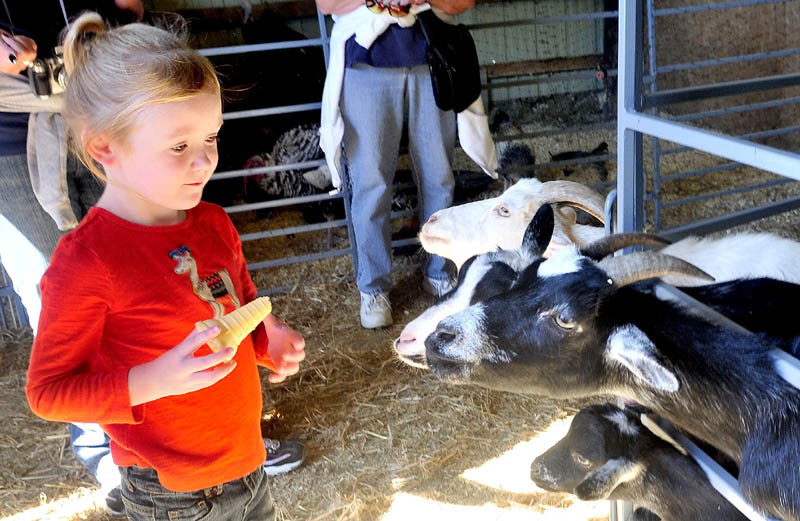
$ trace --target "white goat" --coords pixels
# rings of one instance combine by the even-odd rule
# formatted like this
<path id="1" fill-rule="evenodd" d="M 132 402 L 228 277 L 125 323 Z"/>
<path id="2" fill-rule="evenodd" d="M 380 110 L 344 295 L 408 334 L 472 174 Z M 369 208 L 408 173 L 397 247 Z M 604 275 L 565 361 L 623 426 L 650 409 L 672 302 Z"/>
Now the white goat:
<path id="1" fill-rule="evenodd" d="M 425 250 L 453 261 L 459 269 L 469 257 L 499 249 L 512 250 L 520 248 L 525 229 L 538 209 L 546 203 L 556 206 L 554 233 L 544 257 L 565 246 L 575 244 L 582 248 L 605 235 L 603 227 L 577 224 L 575 211 L 565 205 L 575 206 L 604 222 L 603 197 L 587 186 L 568 181 L 552 181 L 543 183 L 535 179 L 523 179 L 497 197 L 444 209 L 434 213 L 421 229 L 419 238 Z M 800 284 L 800 243 L 769 233 L 738 233 L 716 239 L 689 237 L 666 247 L 662 252 L 685 260 L 712 275 L 716 282 L 745 278 L 767 277 Z M 701 284 L 696 280 L 669 277 L 662 279 L 671 284 L 685 286 Z"/>

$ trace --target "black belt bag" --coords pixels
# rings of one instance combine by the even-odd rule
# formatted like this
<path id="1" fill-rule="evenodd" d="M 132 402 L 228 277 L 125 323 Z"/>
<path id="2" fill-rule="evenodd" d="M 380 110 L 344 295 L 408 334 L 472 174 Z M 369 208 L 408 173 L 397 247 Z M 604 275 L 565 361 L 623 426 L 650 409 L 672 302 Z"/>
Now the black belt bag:
<path id="1" fill-rule="evenodd" d="M 427 43 L 426 57 L 430 70 L 435 101 L 439 109 L 446 111 L 452 110 L 457 113 L 461 112 L 471 105 L 481 95 L 481 80 L 477 53 L 474 42 L 467 28 L 462 24 L 450 24 L 438 18 L 433 11 L 428 10 L 416 15 Z"/>

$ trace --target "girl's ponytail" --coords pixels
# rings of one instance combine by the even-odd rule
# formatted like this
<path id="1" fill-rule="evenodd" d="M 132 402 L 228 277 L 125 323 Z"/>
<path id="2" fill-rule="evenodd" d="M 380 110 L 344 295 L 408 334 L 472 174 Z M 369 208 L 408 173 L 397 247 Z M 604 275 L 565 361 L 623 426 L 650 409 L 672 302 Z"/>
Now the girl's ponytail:
<path id="1" fill-rule="evenodd" d="M 92 12 L 86 12 L 82 14 L 70 24 L 63 38 L 63 53 L 65 69 L 68 75 L 72 74 L 75 69 L 83 65 L 86 61 L 86 55 L 90 46 L 92 45 L 97 36 L 102 34 L 108 31 L 108 26 L 99 14 Z"/>

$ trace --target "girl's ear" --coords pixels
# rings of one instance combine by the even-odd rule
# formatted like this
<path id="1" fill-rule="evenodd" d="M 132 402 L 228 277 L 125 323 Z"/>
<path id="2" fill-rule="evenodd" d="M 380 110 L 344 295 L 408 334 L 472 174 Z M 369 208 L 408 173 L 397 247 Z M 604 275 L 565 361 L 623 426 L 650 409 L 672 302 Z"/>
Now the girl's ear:
<path id="1" fill-rule="evenodd" d="M 115 165 L 117 161 L 116 153 L 111 145 L 111 141 L 106 135 L 101 134 L 91 137 L 87 144 L 87 152 L 91 157 L 105 168 L 107 168 Z"/>

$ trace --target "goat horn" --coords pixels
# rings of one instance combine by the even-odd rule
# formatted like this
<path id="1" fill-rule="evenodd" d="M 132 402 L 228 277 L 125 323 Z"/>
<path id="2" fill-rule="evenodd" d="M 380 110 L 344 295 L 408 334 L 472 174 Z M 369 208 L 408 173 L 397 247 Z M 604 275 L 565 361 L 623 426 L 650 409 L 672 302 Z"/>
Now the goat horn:
<path id="1" fill-rule="evenodd" d="M 604 207 L 605 199 L 601 194 L 589 187 L 579 183 L 568 181 L 549 181 L 542 183 L 541 190 L 545 203 L 552 204 L 566 202 L 588 213 L 597 219 L 602 223 L 605 223 Z"/>
<path id="2" fill-rule="evenodd" d="M 598 262 L 598 266 L 603 269 L 617 287 L 622 287 L 643 280 L 671 274 L 680 274 L 708 281 L 714 281 L 713 277 L 699 268 L 679 258 L 655 252 L 636 252 L 625 255 L 605 258 Z"/>
<path id="3" fill-rule="evenodd" d="M 632 246 L 649 244 L 665 246 L 671 242 L 657 235 L 648 233 L 636 232 L 628 232 L 609 235 L 593 242 L 581 249 L 582 254 L 594 260 L 599 260 L 621 249 Z"/>

